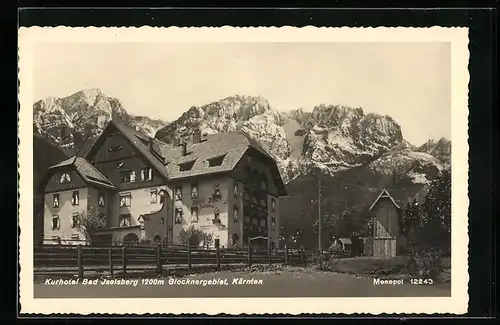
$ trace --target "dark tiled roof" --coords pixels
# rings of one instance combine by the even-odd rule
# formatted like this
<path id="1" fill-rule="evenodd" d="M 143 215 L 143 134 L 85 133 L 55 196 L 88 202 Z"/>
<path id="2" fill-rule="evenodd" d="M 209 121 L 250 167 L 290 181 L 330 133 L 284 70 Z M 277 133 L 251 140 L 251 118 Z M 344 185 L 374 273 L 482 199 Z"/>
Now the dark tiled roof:
<path id="1" fill-rule="evenodd" d="M 83 179 L 87 183 L 96 185 L 102 187 L 116 189 L 116 188 L 112 182 L 94 166 L 89 162 L 83 158 L 75 156 L 48 168 L 50 169 L 54 169 L 67 166 L 73 166 Z"/>
<path id="2" fill-rule="evenodd" d="M 167 163 L 166 167 L 167 173 L 170 179 L 176 179 L 214 173 L 227 172 L 233 170 L 236 165 L 251 145 L 251 141 L 241 132 L 238 131 L 234 132 L 210 135 L 205 141 L 187 146 L 187 155 L 183 156 L 181 147 L 171 147 L 163 146 L 162 151 Z M 215 158 L 220 158 L 224 157 L 221 165 L 209 167 L 209 160 Z M 185 163 L 189 163 L 194 162 L 191 170 L 180 171 L 179 165 Z"/>
<path id="3" fill-rule="evenodd" d="M 205 141 L 187 146 L 187 155 L 183 156 L 181 147 L 176 147 L 150 137 L 130 128 L 120 124 L 115 121 L 110 121 L 109 123 L 115 126 L 150 163 L 164 176 L 166 180 L 173 180 L 202 175 L 232 171 L 248 149 L 253 148 L 275 164 L 274 159 L 254 140 L 246 136 L 243 132 L 239 131 L 209 135 Z M 223 156 L 222 164 L 211 167 L 208 161 L 214 158 L 220 158 Z M 277 167 L 272 169 L 276 179 L 280 180 L 281 184 L 277 184 L 286 192 Z M 186 163 L 193 163 L 189 170 L 181 171 L 179 165 Z M 148 144 L 151 140 L 153 147 L 159 154 L 154 154 Z"/>

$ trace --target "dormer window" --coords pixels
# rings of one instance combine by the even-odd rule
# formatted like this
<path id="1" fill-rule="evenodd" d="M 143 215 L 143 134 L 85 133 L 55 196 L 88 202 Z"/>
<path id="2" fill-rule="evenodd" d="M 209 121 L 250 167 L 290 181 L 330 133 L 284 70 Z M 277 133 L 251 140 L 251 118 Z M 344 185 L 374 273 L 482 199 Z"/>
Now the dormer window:
<path id="1" fill-rule="evenodd" d="M 71 182 L 71 178 L 69 173 L 64 173 L 62 174 L 61 175 L 59 181 L 60 184 L 64 184 L 69 183 Z"/>
<path id="2" fill-rule="evenodd" d="M 209 167 L 212 167 L 221 166 L 225 157 L 225 155 L 223 155 L 221 156 L 209 159 L 208 161 Z"/>
<path id="3" fill-rule="evenodd" d="M 179 164 L 179 171 L 187 171 L 191 170 L 194 165 L 195 161 L 194 159 L 193 161 L 191 161 Z"/>

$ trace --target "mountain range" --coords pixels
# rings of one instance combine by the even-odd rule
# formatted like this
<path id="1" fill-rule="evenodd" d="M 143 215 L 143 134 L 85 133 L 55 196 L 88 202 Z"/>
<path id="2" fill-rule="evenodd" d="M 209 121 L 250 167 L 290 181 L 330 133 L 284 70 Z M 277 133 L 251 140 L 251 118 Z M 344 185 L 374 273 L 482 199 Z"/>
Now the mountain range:
<path id="1" fill-rule="evenodd" d="M 100 89 L 87 89 L 63 98 L 50 97 L 39 100 L 33 106 L 35 185 L 39 181 L 48 166 L 70 155 L 79 154 L 102 132 L 103 127 L 108 120 L 113 119 L 166 143 L 171 143 L 178 138 L 189 137 L 195 129 L 200 130 L 203 135 L 240 130 L 258 142 L 276 161 L 289 192 L 289 198 L 283 201 L 282 213 L 284 222 L 299 211 L 304 214 L 310 213 L 306 209 L 315 198 L 316 179 L 320 178 L 324 180 L 323 204 L 325 213 L 333 213 L 348 206 L 354 206 L 361 212 L 383 187 L 389 187 L 407 197 L 411 197 L 424 187 L 442 171 L 451 165 L 451 141 L 444 138 L 437 140 L 430 139 L 423 144 L 415 145 L 405 140 L 400 126 L 392 117 L 364 112 L 362 108 L 320 104 L 309 110 L 299 108 L 284 112 L 274 109 L 268 101 L 262 97 L 234 95 L 202 106 L 191 106 L 177 119 L 171 122 L 129 114 L 118 99 L 106 96 Z"/>

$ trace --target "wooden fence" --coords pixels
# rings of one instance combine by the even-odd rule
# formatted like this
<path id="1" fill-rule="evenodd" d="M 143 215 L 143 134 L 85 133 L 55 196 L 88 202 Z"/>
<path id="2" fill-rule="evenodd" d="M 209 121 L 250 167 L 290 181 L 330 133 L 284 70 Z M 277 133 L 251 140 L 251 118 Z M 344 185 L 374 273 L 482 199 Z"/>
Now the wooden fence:
<path id="1" fill-rule="evenodd" d="M 128 246 L 117 246 L 99 247 L 79 245 L 46 245 L 34 247 L 34 275 L 77 275 L 81 278 L 85 273 L 94 272 L 100 273 L 105 272 L 111 275 L 119 273 L 124 274 L 139 271 L 152 271 L 160 275 L 166 270 L 185 269 L 189 271 L 195 268 L 204 267 L 213 267 L 219 269 L 221 265 L 248 266 L 260 264 L 283 264 L 293 266 L 306 266 L 314 261 L 315 252 L 286 248 L 282 250 L 263 250 L 252 247 L 244 249 L 237 249 L 219 248 L 217 241 L 214 249 L 203 249 L 199 247 L 169 247 L 160 245 Z M 346 254 L 336 252 L 333 257 L 338 258 L 347 257 Z"/>

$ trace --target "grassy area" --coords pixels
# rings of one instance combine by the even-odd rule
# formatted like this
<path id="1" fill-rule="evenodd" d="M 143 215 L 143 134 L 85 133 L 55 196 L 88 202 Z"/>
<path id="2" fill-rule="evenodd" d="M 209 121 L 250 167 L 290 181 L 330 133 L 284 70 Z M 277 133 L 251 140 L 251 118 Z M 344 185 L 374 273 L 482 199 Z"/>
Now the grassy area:
<path id="1" fill-rule="evenodd" d="M 392 258 L 357 257 L 352 258 L 336 259 L 332 259 L 325 261 L 321 264 L 317 264 L 316 267 L 322 270 L 333 272 L 343 273 L 372 278 L 382 278 L 387 277 L 408 278 L 412 277 L 407 268 L 409 258 L 405 256 L 399 256 Z M 442 262 L 443 270 L 440 275 L 437 276 L 435 280 L 444 283 L 451 281 L 451 258 L 444 258 Z"/>

